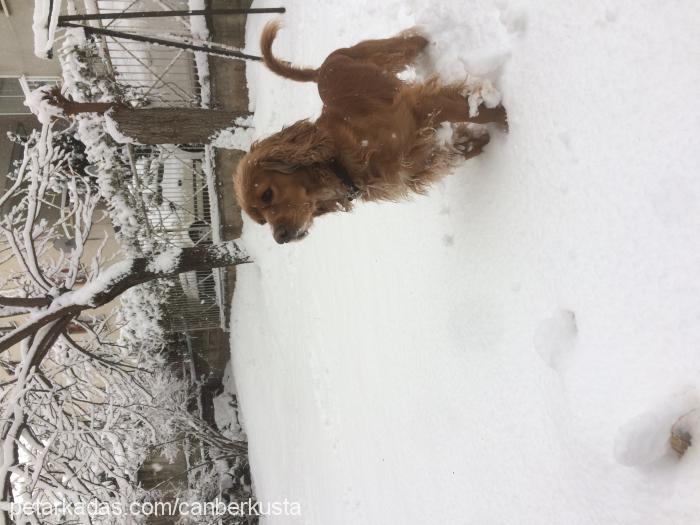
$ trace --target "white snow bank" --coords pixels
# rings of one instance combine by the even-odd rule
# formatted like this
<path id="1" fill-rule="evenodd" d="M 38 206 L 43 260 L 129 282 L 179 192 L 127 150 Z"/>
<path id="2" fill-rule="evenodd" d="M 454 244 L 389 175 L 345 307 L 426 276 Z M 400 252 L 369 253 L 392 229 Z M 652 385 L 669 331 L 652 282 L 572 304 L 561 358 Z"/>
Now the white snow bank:
<path id="1" fill-rule="evenodd" d="M 484 154 L 461 167 L 426 197 L 400 204 L 359 205 L 353 213 L 322 217 L 302 243 L 278 246 L 267 228 L 246 220 L 243 238 L 256 263 L 238 268 L 232 318 L 233 365 L 245 423 L 257 496 L 264 501 L 291 499 L 301 502 L 303 517 L 271 517 L 263 523 L 346 524 L 688 524 L 700 522 L 700 454 L 694 444 L 679 461 L 667 444 L 672 421 L 697 405 L 700 388 L 700 133 L 700 67 L 700 11 L 692 0 L 653 4 L 622 0 L 613 4 L 476 0 L 475 1 L 302 2 L 289 8 L 274 50 L 281 57 L 299 64 L 318 65 L 331 50 L 365 39 L 387 36 L 418 23 L 432 36 L 428 60 L 448 79 L 464 78 L 468 72 L 495 83 L 511 117 L 509 135 L 494 135 Z M 277 78 L 258 64 L 247 65 L 257 136 L 269 134 L 298 119 L 317 116 L 321 107 L 315 86 Z M 266 16 L 248 18 L 248 52 L 258 52 L 257 41 Z M 418 75 L 430 69 L 427 63 L 418 65 Z"/>
<path id="2" fill-rule="evenodd" d="M 243 431 L 240 419 L 241 417 L 238 409 L 237 392 L 235 381 L 231 368 L 230 361 L 226 366 L 222 379 L 223 391 L 213 399 L 214 411 L 214 416 L 217 428 L 227 437 L 233 440 L 246 441 L 247 437 Z"/>
<path id="3" fill-rule="evenodd" d="M 234 121 L 235 126 L 226 129 L 219 132 L 211 141 L 212 146 L 225 149 L 235 149 L 248 151 L 256 135 L 256 131 L 254 127 L 253 117 L 239 117 Z"/>

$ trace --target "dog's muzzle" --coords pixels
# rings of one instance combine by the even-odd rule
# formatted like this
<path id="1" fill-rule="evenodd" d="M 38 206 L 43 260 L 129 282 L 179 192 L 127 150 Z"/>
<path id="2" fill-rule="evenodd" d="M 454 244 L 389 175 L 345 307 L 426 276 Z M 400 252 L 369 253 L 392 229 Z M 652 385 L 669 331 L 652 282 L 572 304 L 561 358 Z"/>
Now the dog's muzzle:
<path id="1" fill-rule="evenodd" d="M 283 244 L 302 239 L 308 235 L 308 230 L 299 230 L 291 229 L 285 226 L 281 225 L 274 228 L 273 235 L 276 242 L 280 244 Z"/>

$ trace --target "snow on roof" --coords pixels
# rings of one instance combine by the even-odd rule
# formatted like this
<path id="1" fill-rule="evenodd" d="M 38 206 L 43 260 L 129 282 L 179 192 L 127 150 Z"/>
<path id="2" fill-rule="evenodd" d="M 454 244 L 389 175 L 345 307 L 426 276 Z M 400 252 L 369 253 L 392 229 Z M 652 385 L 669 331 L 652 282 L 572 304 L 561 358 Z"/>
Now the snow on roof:
<path id="1" fill-rule="evenodd" d="M 62 4 L 62 0 L 34 0 L 35 3 L 32 28 L 34 33 L 34 52 L 37 57 L 44 59 L 50 59 L 52 56 L 52 49 L 56 30 L 58 23 L 58 17 L 61 11 Z"/>

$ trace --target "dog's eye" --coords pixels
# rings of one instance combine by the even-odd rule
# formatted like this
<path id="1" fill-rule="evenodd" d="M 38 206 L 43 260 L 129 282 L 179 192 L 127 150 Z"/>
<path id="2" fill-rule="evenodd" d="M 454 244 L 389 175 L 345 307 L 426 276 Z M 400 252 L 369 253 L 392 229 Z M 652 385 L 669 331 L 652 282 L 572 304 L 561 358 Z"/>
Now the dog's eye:
<path id="1" fill-rule="evenodd" d="M 262 203 L 269 204 L 272 202 L 273 196 L 273 192 L 271 188 L 269 188 L 263 192 L 261 196 Z"/>

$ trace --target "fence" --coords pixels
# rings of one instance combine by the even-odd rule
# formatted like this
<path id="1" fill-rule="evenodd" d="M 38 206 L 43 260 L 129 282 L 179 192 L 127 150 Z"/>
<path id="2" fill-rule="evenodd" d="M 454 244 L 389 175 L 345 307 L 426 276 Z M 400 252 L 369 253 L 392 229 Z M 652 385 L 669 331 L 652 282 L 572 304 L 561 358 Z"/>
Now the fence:
<path id="1" fill-rule="evenodd" d="M 210 197 L 211 182 L 211 151 L 207 148 L 194 145 L 184 146 L 165 145 L 161 146 L 127 146 L 132 168 L 131 193 L 140 197 L 143 207 L 142 212 L 146 220 L 143 242 L 180 247 L 185 247 L 211 243 L 218 240 L 218 228 L 214 226 L 216 210 Z M 201 330 L 220 326 L 225 327 L 225 318 L 222 306 L 224 293 L 222 269 L 183 273 L 173 281 L 173 287 L 166 308 L 166 320 L 172 332 Z"/>
<path id="2" fill-rule="evenodd" d="M 133 168 L 130 189 L 133 195 L 140 197 L 145 224 L 143 241 L 183 247 L 219 241 L 220 224 L 215 189 L 212 149 L 201 145 L 162 145 L 158 146 L 126 146 L 125 151 Z M 206 54 L 164 47 L 107 36 L 99 36 L 99 60 L 110 76 L 143 106 L 168 107 L 209 106 L 209 68 Z M 224 309 L 225 299 L 225 270 L 190 272 L 173 279 L 171 293 L 166 306 L 166 322 L 171 332 L 193 331 L 227 327 Z M 103 22 L 98 20 L 89 22 L 98 26 L 144 36 L 165 36 L 174 40 L 189 40 L 207 37 L 203 17 L 169 17 L 142 19 L 121 19 L 117 17 Z M 78 11 L 85 14 L 115 14 L 144 11 L 189 9 L 187 0 L 84 0 Z"/>
<path id="3" fill-rule="evenodd" d="M 209 105 L 209 90 L 202 87 L 209 75 L 207 58 L 187 50 L 164 47 L 107 36 L 100 36 L 102 57 L 116 80 L 120 83 L 131 87 L 145 105 L 175 107 Z M 167 35 L 174 40 L 192 40 L 194 35 L 202 36 L 202 17 L 169 17 L 144 19 L 124 19 L 116 18 L 105 22 L 91 21 L 93 25 L 143 36 L 160 37 Z M 166 3 L 158 0 L 84 0 L 84 13 L 89 14 L 100 13 L 117 15 L 128 12 L 170 9 L 175 10 L 188 8 L 187 0 L 170 0 Z"/>

